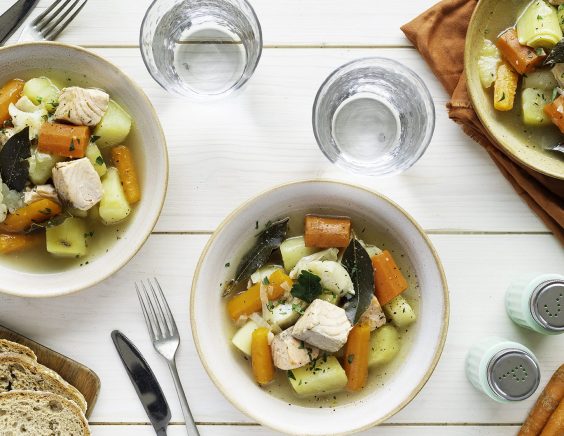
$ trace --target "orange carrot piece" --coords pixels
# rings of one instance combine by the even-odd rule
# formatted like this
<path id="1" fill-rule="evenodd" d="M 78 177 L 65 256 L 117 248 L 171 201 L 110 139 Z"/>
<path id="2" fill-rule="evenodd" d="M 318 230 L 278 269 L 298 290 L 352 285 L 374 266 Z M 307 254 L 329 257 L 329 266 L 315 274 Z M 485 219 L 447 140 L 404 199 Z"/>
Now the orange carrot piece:
<path id="1" fill-rule="evenodd" d="M 337 218 L 308 215 L 305 218 L 305 227 L 304 238 L 306 247 L 330 248 L 335 247 L 347 247 L 350 241 L 351 225 L 351 220 L 348 218 Z"/>
<path id="2" fill-rule="evenodd" d="M 562 400 L 559 405 L 556 409 L 552 414 L 549 419 L 542 431 L 540 436 L 564 436 L 564 400 Z"/>
<path id="3" fill-rule="evenodd" d="M 274 378 L 274 374 L 275 372 L 271 350 L 268 340 L 269 329 L 264 327 L 253 330 L 251 346 L 251 356 L 253 375 L 258 384 L 264 385 L 270 383 Z"/>
<path id="4" fill-rule="evenodd" d="M 261 310 L 262 304 L 260 294 L 261 283 L 257 283 L 244 292 L 236 295 L 227 303 L 227 307 L 230 318 L 235 321 L 242 315 L 248 315 Z M 268 285 L 261 284 L 267 287 L 267 295 L 269 300 L 275 300 L 282 296 L 285 292 L 290 290 L 293 284 L 293 280 L 280 269 L 270 275 Z"/>
<path id="5" fill-rule="evenodd" d="M 9 114 L 9 105 L 18 101 L 22 94 L 25 82 L 19 79 L 13 79 L 4 84 L 4 85 L 0 90 L 0 129 L 3 123 L 11 118 Z"/>
<path id="6" fill-rule="evenodd" d="M 389 251 L 386 250 L 381 253 L 371 258 L 374 269 L 375 294 L 379 302 L 382 306 L 389 302 L 408 288 L 408 284 Z"/>
<path id="7" fill-rule="evenodd" d="M 30 234 L 0 234 L 0 254 L 9 254 L 29 249 L 41 245 L 45 241 L 44 233 L 35 232 Z"/>
<path id="8" fill-rule="evenodd" d="M 358 391 L 364 388 L 366 384 L 368 376 L 368 365 L 369 357 L 368 353 L 370 348 L 370 326 L 367 324 L 356 324 L 350 332 L 345 346 L 344 361 L 344 369 L 348 379 L 347 388 L 350 391 Z"/>
<path id="9" fill-rule="evenodd" d="M 544 107 L 544 111 L 546 115 L 550 117 L 551 121 L 558 127 L 560 131 L 564 134 L 564 96 L 560 96 L 549 104 Z"/>
<path id="10" fill-rule="evenodd" d="M 564 364 L 562 364 L 555 372 L 547 384 L 537 400 L 534 406 L 520 430 L 517 436 L 537 436 L 543 429 L 557 408 L 564 400 Z"/>
<path id="11" fill-rule="evenodd" d="M 90 129 L 86 126 L 78 126 L 56 123 L 44 123 L 40 128 L 38 140 L 38 150 L 64 157 L 75 158 L 81 158 L 85 156 L 90 137 Z"/>
<path id="12" fill-rule="evenodd" d="M 29 229 L 34 223 L 40 223 L 48 220 L 61 213 L 62 210 L 59 204 L 49 199 L 41 199 L 14 211 L 14 213 L 8 215 L 2 224 L 0 224 L 0 231 L 8 233 L 19 233 Z"/>
<path id="13" fill-rule="evenodd" d="M 130 205 L 139 201 L 141 196 L 137 173 L 134 161 L 131 153 L 128 147 L 121 145 L 120 146 L 114 147 L 111 152 L 113 162 L 118 171 L 125 195 Z"/>
<path id="14" fill-rule="evenodd" d="M 517 33 L 515 29 L 511 28 L 502 34 L 497 41 L 496 44 L 504 57 L 518 73 L 522 75 L 531 72 L 545 60 L 546 56 L 545 54 L 539 55 L 534 49 L 527 46 L 523 46 L 519 42 Z"/>

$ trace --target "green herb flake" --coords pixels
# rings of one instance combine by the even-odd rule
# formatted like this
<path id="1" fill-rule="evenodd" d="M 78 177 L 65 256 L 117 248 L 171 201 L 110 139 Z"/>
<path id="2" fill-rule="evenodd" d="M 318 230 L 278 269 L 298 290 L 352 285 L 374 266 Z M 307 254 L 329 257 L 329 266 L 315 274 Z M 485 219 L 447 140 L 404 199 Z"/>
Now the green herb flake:
<path id="1" fill-rule="evenodd" d="M 230 262 L 228 262 L 225 264 L 225 268 L 229 268 L 230 266 Z"/>
<path id="2" fill-rule="evenodd" d="M 347 356 L 347 360 L 349 364 L 352 364 L 354 360 L 355 356 L 354 354 L 351 354 Z"/>
<path id="3" fill-rule="evenodd" d="M 52 211 L 51 208 L 47 208 L 39 210 L 39 214 L 40 213 L 44 215 L 51 215 Z"/>
<path id="4" fill-rule="evenodd" d="M 266 275 L 261 282 L 265 285 L 269 285 L 270 283 L 269 279 Z"/>
<path id="5" fill-rule="evenodd" d="M 505 91 L 502 95 L 502 97 L 497 101 L 499 102 L 503 101 L 507 98 L 506 97 Z"/>
<path id="6" fill-rule="evenodd" d="M 292 296 L 299 298 L 309 303 L 313 302 L 322 292 L 322 287 L 320 283 L 321 278 L 314 274 L 304 269 L 300 274 L 297 281 L 294 284 L 291 291 Z"/>
<path id="7" fill-rule="evenodd" d="M 70 152 L 75 151 L 75 149 L 74 138 L 72 138 L 70 143 L 69 150 Z"/>
<path id="8" fill-rule="evenodd" d="M 93 143 L 95 143 L 99 138 L 100 140 L 100 136 L 92 135 L 90 138 L 90 142 Z"/>
<path id="9" fill-rule="evenodd" d="M 291 370 L 289 370 L 288 369 L 287 374 L 288 379 L 296 380 L 295 376 Z"/>

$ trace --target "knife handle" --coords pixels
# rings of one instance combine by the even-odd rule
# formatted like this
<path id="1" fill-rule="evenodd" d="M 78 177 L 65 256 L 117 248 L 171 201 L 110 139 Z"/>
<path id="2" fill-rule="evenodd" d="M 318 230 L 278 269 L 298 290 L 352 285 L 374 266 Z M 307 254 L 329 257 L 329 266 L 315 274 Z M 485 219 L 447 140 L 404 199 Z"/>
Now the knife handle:
<path id="1" fill-rule="evenodd" d="M 174 382 L 175 386 L 180 402 L 183 415 L 186 423 L 186 427 L 188 436 L 199 436 L 199 432 L 195 423 L 188 404 L 177 370 L 174 360 L 169 362 L 169 366 Z"/>

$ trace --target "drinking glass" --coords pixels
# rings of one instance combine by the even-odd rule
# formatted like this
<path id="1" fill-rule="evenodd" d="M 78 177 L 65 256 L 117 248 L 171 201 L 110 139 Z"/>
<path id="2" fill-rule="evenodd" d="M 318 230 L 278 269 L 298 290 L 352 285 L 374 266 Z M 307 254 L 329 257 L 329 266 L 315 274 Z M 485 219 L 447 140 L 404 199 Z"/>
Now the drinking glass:
<path id="1" fill-rule="evenodd" d="M 155 0 L 146 13 L 141 27 L 140 38 L 140 46 L 143 59 L 150 74 L 164 89 L 181 95 L 203 99 L 225 96 L 241 88 L 250 79 L 258 64 L 262 50 L 262 34 L 258 19 L 251 5 L 245 0 Z"/>
<path id="2" fill-rule="evenodd" d="M 318 92 L 313 107 L 313 128 L 315 136 L 321 150 L 330 161 L 347 170 L 364 175 L 381 176 L 397 174 L 411 167 L 424 153 L 432 137 L 435 121 L 435 112 L 432 98 L 427 88 L 418 75 L 398 62 L 388 59 L 375 57 L 359 59 L 344 65 L 333 72 L 324 82 Z"/>

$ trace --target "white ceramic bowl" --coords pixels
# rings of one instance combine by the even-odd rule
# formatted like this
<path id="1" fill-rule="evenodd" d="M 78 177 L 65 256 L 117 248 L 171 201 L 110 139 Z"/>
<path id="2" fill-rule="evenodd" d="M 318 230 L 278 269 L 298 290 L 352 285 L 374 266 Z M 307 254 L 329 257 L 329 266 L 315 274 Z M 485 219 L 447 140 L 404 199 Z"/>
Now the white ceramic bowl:
<path id="1" fill-rule="evenodd" d="M 68 72 L 73 80 L 84 81 L 90 86 L 102 88 L 109 92 L 110 96 L 124 106 L 132 117 L 134 123 L 133 132 L 135 136 L 134 146 L 134 154 L 142 153 L 141 161 L 151 165 L 143 165 L 138 169 L 142 191 L 142 199 L 134 208 L 134 215 L 118 241 L 111 245 L 108 252 L 95 258 L 87 265 L 53 273 L 35 273 L 14 269 L 0 260 L 0 292 L 27 297 L 48 297 L 66 294 L 90 287 L 115 273 L 129 261 L 141 247 L 150 234 L 159 216 L 165 198 L 168 176 L 168 160 L 165 138 L 157 115 L 151 103 L 140 87 L 114 65 L 96 54 L 76 46 L 49 42 L 36 42 L 9 46 L 0 49 L 0 84 L 16 77 L 30 78 L 35 74 L 49 75 L 49 68 L 59 72 Z"/>
<path id="2" fill-rule="evenodd" d="M 411 217 L 397 205 L 385 197 L 360 187 L 331 181 L 306 181 L 280 186 L 262 194 L 245 204 L 226 218 L 211 238 L 202 254 L 194 276 L 191 298 L 191 321 L 194 340 L 203 365 L 218 388 L 239 410 L 260 423 L 276 430 L 292 434 L 325 435 L 350 433 L 371 427 L 392 416 L 412 400 L 430 377 L 440 357 L 446 336 L 449 310 L 447 285 L 440 261 L 428 238 Z M 221 296 L 220 283 L 228 279 L 226 262 L 237 264 L 242 244 L 247 247 L 256 233 L 255 224 L 257 219 L 263 224 L 268 220 L 282 217 L 297 212 L 309 211 L 326 210 L 333 214 L 350 216 L 354 222 L 364 221 L 392 237 L 409 259 L 418 277 L 421 295 L 418 321 L 414 326 L 414 341 L 405 359 L 383 388 L 376 388 L 357 401 L 335 408 L 307 408 L 287 403 L 269 394 L 256 385 L 249 374 L 249 364 L 240 357 L 229 342 L 225 301 Z"/>

